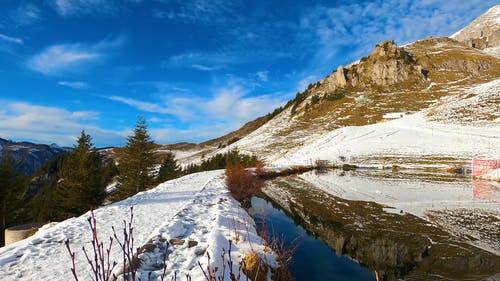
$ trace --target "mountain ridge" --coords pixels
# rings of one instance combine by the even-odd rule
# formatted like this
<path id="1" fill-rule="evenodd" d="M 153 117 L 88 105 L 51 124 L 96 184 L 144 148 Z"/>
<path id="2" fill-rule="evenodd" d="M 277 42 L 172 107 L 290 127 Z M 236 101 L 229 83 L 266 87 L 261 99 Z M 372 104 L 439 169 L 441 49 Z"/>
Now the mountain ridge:
<path id="1" fill-rule="evenodd" d="M 46 144 L 38 144 L 24 141 L 18 142 L 0 138 L 0 156 L 6 148 L 10 151 L 15 163 L 15 169 L 18 171 L 28 175 L 32 174 L 40 167 L 49 160 L 62 153 L 68 152 L 72 148 L 65 147 L 61 147 L 55 144 L 48 145 Z"/>

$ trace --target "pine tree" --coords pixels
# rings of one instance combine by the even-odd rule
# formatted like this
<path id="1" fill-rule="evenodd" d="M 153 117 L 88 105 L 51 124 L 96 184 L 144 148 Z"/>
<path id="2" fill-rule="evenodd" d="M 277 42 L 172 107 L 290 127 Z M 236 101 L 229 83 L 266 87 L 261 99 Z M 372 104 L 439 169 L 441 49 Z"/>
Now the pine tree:
<path id="1" fill-rule="evenodd" d="M 59 174 L 60 179 L 56 187 L 54 196 L 58 211 L 57 214 L 58 218 L 52 219 L 61 219 L 82 214 L 87 211 L 101 205 L 106 195 L 105 190 L 105 169 L 103 161 L 98 152 L 94 149 L 91 136 L 86 134 L 83 129 L 72 152 L 68 155 L 67 159 L 64 163 Z"/>
<path id="2" fill-rule="evenodd" d="M 156 160 L 154 149 L 156 145 L 151 139 L 147 129 L 147 125 L 145 119 L 139 116 L 138 121 L 134 130 L 134 134 L 127 138 L 127 144 L 120 158 L 118 167 L 120 174 L 120 181 L 121 185 L 117 193 L 117 199 L 121 199 L 125 198 L 152 187 L 154 183 L 153 171 Z"/>
<path id="3" fill-rule="evenodd" d="M 24 177 L 19 173 L 14 170 L 13 160 L 9 150 L 5 149 L 2 155 L 0 166 L 0 199 L 1 207 L 0 211 L 1 221 L 1 226 L 0 247 L 4 242 L 4 232 L 5 228 L 18 222 L 22 222 L 19 215 L 23 209 L 22 206 L 22 198 L 24 193 L 25 187 Z"/>
<path id="4" fill-rule="evenodd" d="M 177 178 L 182 175 L 182 170 L 180 166 L 178 164 L 174 154 L 172 152 L 168 152 L 165 156 L 165 158 L 160 168 L 157 180 L 159 184 L 160 183 Z"/>

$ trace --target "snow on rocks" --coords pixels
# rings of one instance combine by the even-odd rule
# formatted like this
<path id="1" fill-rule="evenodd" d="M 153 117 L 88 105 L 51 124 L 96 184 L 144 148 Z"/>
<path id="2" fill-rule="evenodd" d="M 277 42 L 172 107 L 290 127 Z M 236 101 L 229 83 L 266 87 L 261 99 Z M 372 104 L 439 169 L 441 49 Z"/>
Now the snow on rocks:
<path id="1" fill-rule="evenodd" d="M 97 222 L 99 239 L 106 242 L 112 235 L 112 225 L 119 231 L 123 225 L 123 220 L 128 220 L 130 213 L 130 206 L 133 206 L 134 218 L 134 245 L 142 246 L 159 237 L 169 240 L 174 238 L 187 241 L 181 245 L 174 245 L 169 255 L 169 269 L 177 270 L 183 273 L 191 272 L 192 280 L 204 280 L 196 265 L 197 258 L 205 265 L 207 260 L 203 255 L 205 250 L 211 253 L 213 266 L 222 266 L 217 264 L 221 248 L 227 248 L 229 238 L 234 241 L 233 255 L 237 265 L 243 254 L 253 248 L 272 263 L 272 255 L 265 255 L 263 243 L 257 235 L 251 219 L 230 196 L 225 188 L 222 171 L 214 171 L 194 174 L 163 183 L 151 190 L 141 193 L 122 201 L 102 207 L 94 211 Z M 76 253 L 76 269 L 80 280 L 91 280 L 90 269 L 81 250 L 83 246 L 91 250 L 91 234 L 88 222 L 89 212 L 79 217 L 69 219 L 62 222 L 45 225 L 33 236 L 0 249 L 0 270 L 3 280 L 71 280 L 70 259 L 64 241 L 69 238 L 71 247 Z M 110 256 L 112 260 L 121 261 L 121 251 L 115 242 Z M 143 270 L 157 261 L 154 256 L 150 256 L 149 264 L 144 253 L 145 263 Z M 240 233 L 240 242 L 234 236 L 236 232 Z"/>

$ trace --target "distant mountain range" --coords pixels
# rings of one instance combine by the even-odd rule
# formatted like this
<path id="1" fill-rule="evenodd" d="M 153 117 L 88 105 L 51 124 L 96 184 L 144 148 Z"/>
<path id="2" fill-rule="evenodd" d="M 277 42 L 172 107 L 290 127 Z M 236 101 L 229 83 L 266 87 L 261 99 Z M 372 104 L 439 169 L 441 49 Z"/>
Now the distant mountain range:
<path id="1" fill-rule="evenodd" d="M 42 144 L 36 144 L 28 142 L 16 142 L 0 138 L 0 154 L 3 154 L 3 151 L 7 149 L 9 150 L 16 164 L 15 169 L 20 172 L 29 175 L 33 173 L 46 162 L 55 156 L 71 150 L 71 148 L 61 147 L 55 144 L 50 145 Z"/>

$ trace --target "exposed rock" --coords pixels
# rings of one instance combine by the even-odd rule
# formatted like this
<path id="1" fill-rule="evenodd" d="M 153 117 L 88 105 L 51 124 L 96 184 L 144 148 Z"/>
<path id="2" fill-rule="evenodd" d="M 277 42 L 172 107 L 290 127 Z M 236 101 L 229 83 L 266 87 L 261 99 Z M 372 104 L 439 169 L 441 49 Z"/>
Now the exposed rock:
<path id="1" fill-rule="evenodd" d="M 345 69 L 341 66 L 339 66 L 336 71 L 335 74 L 335 85 L 339 87 L 345 87 L 347 83 L 346 77 L 345 74 Z"/>
<path id="2" fill-rule="evenodd" d="M 183 245 L 185 242 L 185 240 L 181 239 L 172 239 L 168 242 L 170 242 L 170 244 L 177 246 Z"/>
<path id="3" fill-rule="evenodd" d="M 464 43 L 470 47 L 481 49 L 483 49 L 500 46 L 500 5 L 496 5 L 490 9 L 485 13 L 473 21 L 463 29 L 452 35 L 449 37 Z"/>
<path id="4" fill-rule="evenodd" d="M 362 59 L 359 64 L 352 67 L 348 72 L 348 80 L 350 80 L 352 86 L 367 87 L 375 86 L 385 88 L 399 84 L 404 83 L 406 87 L 408 86 L 420 88 L 426 85 L 426 78 L 422 70 L 422 66 L 418 65 L 411 56 L 403 48 L 398 48 L 394 41 L 386 41 L 377 45 L 374 51 L 369 56 Z"/>

